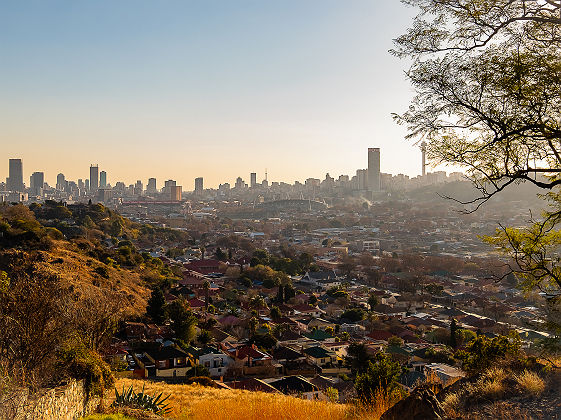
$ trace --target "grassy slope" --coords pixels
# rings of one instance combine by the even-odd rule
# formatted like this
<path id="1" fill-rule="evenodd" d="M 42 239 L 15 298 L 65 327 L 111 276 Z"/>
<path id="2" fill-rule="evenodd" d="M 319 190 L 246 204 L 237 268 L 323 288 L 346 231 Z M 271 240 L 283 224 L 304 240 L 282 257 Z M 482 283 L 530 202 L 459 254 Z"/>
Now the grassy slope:
<path id="1" fill-rule="evenodd" d="M 124 300 L 125 315 L 140 315 L 144 313 L 147 301 L 150 296 L 150 290 L 137 272 L 125 269 L 119 269 L 108 267 L 109 278 L 104 278 L 94 271 L 97 266 L 106 266 L 102 263 L 74 250 L 72 245 L 65 241 L 56 241 L 56 247 L 49 251 L 39 251 L 43 257 L 43 262 L 39 263 L 40 268 L 45 271 L 57 274 L 65 286 L 70 286 L 77 295 L 88 298 L 101 299 L 111 296 L 121 296 Z M 9 253 L 13 251 L 8 250 L 2 252 Z"/>
<path id="2" fill-rule="evenodd" d="M 230 420 L 234 419 L 255 420 L 263 420 L 284 419 L 297 420 L 320 419 L 324 420 L 363 419 L 376 419 L 380 416 L 370 412 L 367 417 L 364 413 L 356 413 L 354 407 L 341 404 L 335 404 L 323 401 L 309 401 L 280 394 L 272 394 L 260 392 L 252 392 L 240 390 L 228 390 L 216 389 L 194 385 L 171 385 L 163 383 L 128 379 L 119 379 L 115 385 L 120 391 L 124 385 L 127 389 L 131 384 L 138 392 L 145 384 L 145 392 L 150 394 L 163 392 L 164 395 L 171 394 L 169 401 L 172 411 L 168 417 L 181 420 Z"/>

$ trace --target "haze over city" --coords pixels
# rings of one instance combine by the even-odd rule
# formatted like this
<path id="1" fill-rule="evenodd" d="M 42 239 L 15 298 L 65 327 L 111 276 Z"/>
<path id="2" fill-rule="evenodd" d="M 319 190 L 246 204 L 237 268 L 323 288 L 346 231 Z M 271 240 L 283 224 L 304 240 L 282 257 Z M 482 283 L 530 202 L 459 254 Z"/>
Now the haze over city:
<path id="1" fill-rule="evenodd" d="M 202 176 L 209 188 L 255 171 L 261 181 L 267 168 L 270 180 L 289 182 L 315 177 L 353 175 L 356 168 L 366 167 L 365 151 L 369 146 L 382 148 L 381 172 L 414 176 L 420 174 L 419 148 L 404 139 L 406 131 L 394 123 L 390 113 L 405 111 L 412 94 L 403 74 L 407 64 L 388 54 L 393 39 L 406 29 L 413 11 L 396 2 L 356 1 L 349 2 L 329 1 L 299 2 L 220 1 L 204 2 L 168 1 L 165 5 L 144 1 L 79 3 L 66 1 L 21 3 L 11 2 L 0 4 L 0 52 L 2 56 L 0 113 L 1 139 L 5 157 L 24 159 L 24 179 L 36 171 L 45 172 L 45 181 L 54 186 L 59 171 L 71 179 L 87 178 L 90 163 L 99 163 L 109 174 L 111 182 L 175 178 L 178 183 L 190 188 L 195 177 Z M 8 175 L 7 159 L 0 160 L 2 179 Z"/>

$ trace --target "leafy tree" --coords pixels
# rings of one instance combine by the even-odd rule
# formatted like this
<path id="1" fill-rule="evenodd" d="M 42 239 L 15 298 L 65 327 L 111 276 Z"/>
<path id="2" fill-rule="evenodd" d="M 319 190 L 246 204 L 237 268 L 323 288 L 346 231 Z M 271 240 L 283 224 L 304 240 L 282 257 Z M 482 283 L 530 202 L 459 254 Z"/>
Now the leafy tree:
<path id="1" fill-rule="evenodd" d="M 308 304 L 313 305 L 317 304 L 318 300 L 316 296 L 314 294 L 310 294 L 308 298 Z"/>
<path id="2" fill-rule="evenodd" d="M 378 297 L 374 294 L 373 293 L 369 295 L 368 302 L 369 307 L 371 311 L 372 311 L 375 306 L 378 305 Z"/>
<path id="3" fill-rule="evenodd" d="M 512 267 L 526 290 L 544 290 L 552 311 L 559 313 L 561 285 L 561 270 L 556 253 L 561 243 L 559 224 L 561 220 L 561 129 L 561 1 L 557 0 L 401 0 L 405 4 L 420 7 L 420 12 L 410 29 L 396 40 L 395 55 L 410 59 L 412 63 L 407 75 L 416 93 L 409 110 L 395 117 L 398 122 L 407 126 L 410 138 L 425 139 L 429 158 L 434 162 L 449 164 L 463 168 L 480 193 L 473 198 L 462 199 L 468 211 L 474 210 L 497 194 L 522 182 L 538 187 L 550 204 L 549 209 L 524 228 L 499 227 L 495 236 L 486 240 L 513 258 Z M 553 318 L 557 331 L 561 331 L 560 321 Z"/>
<path id="4" fill-rule="evenodd" d="M 225 252 L 219 247 L 216 248 L 215 255 L 216 259 L 220 261 L 225 261 L 227 258 L 227 256 Z"/>
<path id="5" fill-rule="evenodd" d="M 365 315 L 364 311 L 360 308 L 352 308 L 347 310 L 341 314 L 341 319 L 345 319 L 351 322 L 356 322 L 364 319 Z"/>
<path id="6" fill-rule="evenodd" d="M 163 291 L 158 286 L 152 290 L 150 299 L 148 300 L 148 304 L 146 310 L 148 316 L 157 324 L 162 324 L 165 319 L 165 312 L 164 308 L 166 303 Z"/>
<path id="7" fill-rule="evenodd" d="M 282 315 L 280 310 L 277 306 L 273 306 L 270 311 L 270 315 L 272 320 L 276 322 L 281 319 Z"/>
<path id="8" fill-rule="evenodd" d="M 202 330 L 197 337 L 197 341 L 202 345 L 205 346 L 212 341 L 213 338 L 209 331 L 205 330 Z"/>
<path id="9" fill-rule="evenodd" d="M 462 361 L 462 369 L 471 374 L 475 374 L 488 368 L 495 363 L 509 357 L 518 355 L 520 348 L 520 340 L 517 335 L 509 336 L 500 336 L 490 339 L 483 335 L 479 335 L 468 344 L 464 350 L 459 350 L 455 355 L 456 358 Z"/>
<path id="10" fill-rule="evenodd" d="M 387 397 L 399 392 L 401 388 L 397 382 L 402 372 L 402 368 L 399 362 L 393 361 L 389 355 L 380 351 L 374 357 L 372 361 L 369 361 L 365 372 L 358 374 L 355 383 L 355 388 L 359 397 L 362 401 L 369 402 L 374 402 L 380 393 Z"/>
<path id="11" fill-rule="evenodd" d="M 346 363 L 351 369 L 354 373 L 358 372 L 360 373 L 365 371 L 368 366 L 368 362 L 373 358 L 368 352 L 366 345 L 363 343 L 351 343 L 348 348 L 347 353 L 345 360 Z"/>
<path id="12" fill-rule="evenodd" d="M 172 322 L 172 326 L 176 337 L 187 344 L 194 339 L 196 334 L 195 328 L 197 324 L 197 320 L 190 309 L 188 303 L 183 299 L 178 299 L 167 305 L 166 309 L 168 316 Z"/>
<path id="13" fill-rule="evenodd" d="M 388 344 L 389 346 L 400 347 L 402 346 L 404 342 L 402 338 L 395 336 L 393 336 L 388 339 Z"/>

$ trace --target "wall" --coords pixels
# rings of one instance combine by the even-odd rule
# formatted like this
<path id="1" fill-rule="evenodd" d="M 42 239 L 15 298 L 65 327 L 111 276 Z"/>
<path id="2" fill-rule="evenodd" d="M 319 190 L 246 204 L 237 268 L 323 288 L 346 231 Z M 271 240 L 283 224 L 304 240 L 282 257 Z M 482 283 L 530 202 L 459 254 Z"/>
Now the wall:
<path id="1" fill-rule="evenodd" d="M 7 395 L 0 396 L 0 419 L 29 420 L 74 420 L 94 412 L 100 402 L 100 398 L 96 397 L 88 400 L 83 381 L 71 381 L 68 385 L 40 391 L 36 394 L 30 395 L 27 389 L 18 390 Z"/>

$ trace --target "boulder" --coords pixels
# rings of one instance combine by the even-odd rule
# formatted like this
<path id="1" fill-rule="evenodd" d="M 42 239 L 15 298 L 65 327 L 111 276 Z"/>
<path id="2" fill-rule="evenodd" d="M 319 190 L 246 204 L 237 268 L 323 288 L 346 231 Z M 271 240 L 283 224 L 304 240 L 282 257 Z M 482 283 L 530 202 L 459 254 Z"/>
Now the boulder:
<path id="1" fill-rule="evenodd" d="M 381 416 L 380 420 L 402 420 L 406 419 L 415 420 L 427 420 L 442 419 L 445 417 L 443 409 L 434 392 L 429 387 L 418 387 L 407 397 L 398 402 Z"/>

